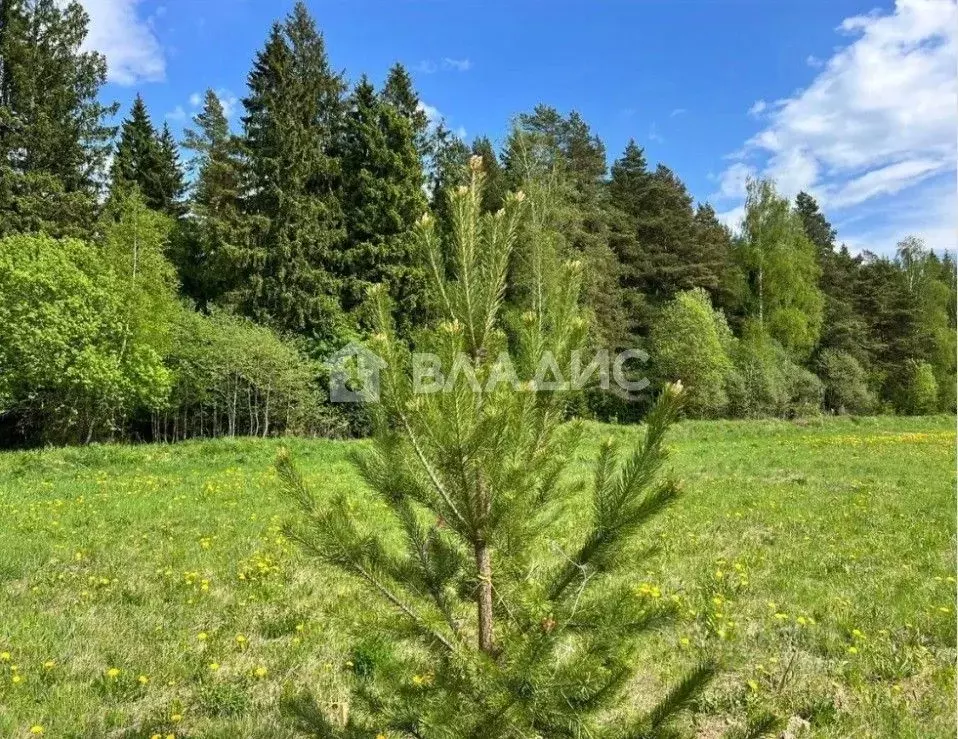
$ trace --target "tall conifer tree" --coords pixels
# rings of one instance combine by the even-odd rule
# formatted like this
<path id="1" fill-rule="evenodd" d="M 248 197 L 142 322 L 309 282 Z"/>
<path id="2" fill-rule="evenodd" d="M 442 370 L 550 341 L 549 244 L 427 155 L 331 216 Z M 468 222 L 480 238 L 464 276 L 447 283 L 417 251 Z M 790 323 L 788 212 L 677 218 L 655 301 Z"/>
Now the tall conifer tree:
<path id="1" fill-rule="evenodd" d="M 343 204 L 347 233 L 347 244 L 341 255 L 339 265 L 343 286 L 344 307 L 349 311 L 361 305 L 369 285 L 384 284 L 392 300 L 401 308 L 400 315 L 404 329 L 422 317 L 424 269 L 417 256 L 411 234 L 415 222 L 425 211 L 427 204 L 423 189 L 424 177 L 410 119 L 384 96 L 377 96 L 373 87 L 365 77 L 360 80 L 348 101 L 342 155 L 343 181 Z"/>
<path id="2" fill-rule="evenodd" d="M 89 19 L 79 2 L 50 0 L 5 0 L 0 6 L 0 217 L 0 234 L 43 230 L 55 235 L 90 235 L 96 214 L 99 191 L 113 130 L 104 122 L 117 108 L 98 102 L 99 91 L 106 80 L 106 60 L 102 54 L 83 50 Z"/>
<path id="3" fill-rule="evenodd" d="M 257 56 L 248 79 L 249 91 L 245 100 L 244 141 L 249 177 L 246 187 L 253 234 L 242 255 L 241 304 L 250 315 L 283 330 L 296 331 L 321 342 L 334 341 L 348 330 L 339 302 L 340 286 L 330 269 L 346 237 L 339 193 L 341 181 L 339 154 L 343 113 L 344 84 L 340 75 L 331 71 L 323 39 L 303 3 L 299 2 L 284 23 L 274 25 L 264 48 Z"/>

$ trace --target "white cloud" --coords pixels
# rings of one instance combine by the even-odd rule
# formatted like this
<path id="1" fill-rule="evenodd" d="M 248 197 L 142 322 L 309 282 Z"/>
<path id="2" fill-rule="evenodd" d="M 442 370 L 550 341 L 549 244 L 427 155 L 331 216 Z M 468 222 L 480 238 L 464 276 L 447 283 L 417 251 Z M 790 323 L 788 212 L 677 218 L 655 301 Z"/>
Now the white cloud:
<path id="1" fill-rule="evenodd" d="M 198 91 L 190 95 L 189 101 L 191 106 L 195 108 L 200 106 L 203 100 L 202 96 Z"/>
<path id="2" fill-rule="evenodd" d="M 688 111 L 684 108 L 675 108 L 670 112 L 670 117 L 675 117 L 683 115 Z"/>
<path id="3" fill-rule="evenodd" d="M 465 141 L 467 137 L 467 131 L 464 126 L 460 125 L 455 129 L 455 134 L 460 140 Z"/>
<path id="4" fill-rule="evenodd" d="M 446 57 L 442 61 L 442 65 L 443 69 L 461 72 L 469 71 L 471 69 L 472 65 L 471 61 L 467 58 L 461 59 L 457 59 Z"/>
<path id="5" fill-rule="evenodd" d="M 163 50 L 152 26 L 152 18 L 142 18 L 137 10 L 141 0 L 81 0 L 90 18 L 89 32 L 84 43 L 84 48 L 99 51 L 106 56 L 108 68 L 108 80 L 121 85 L 131 85 L 141 82 L 162 81 L 165 76 L 165 59 Z"/>
<path id="6" fill-rule="evenodd" d="M 438 61 L 430 60 L 422 60 L 412 67 L 413 70 L 424 74 L 432 74 L 441 71 L 447 71 L 464 72 L 468 71 L 472 68 L 472 64 L 471 60 L 467 58 L 459 59 L 449 57 L 445 57 Z"/>
<path id="7" fill-rule="evenodd" d="M 174 109 L 166 114 L 166 119 L 175 122 L 181 122 L 185 121 L 187 117 L 187 114 L 182 105 L 177 105 Z"/>
<path id="8" fill-rule="evenodd" d="M 759 100 L 748 113 L 761 116 L 766 126 L 747 141 L 742 153 L 760 175 L 774 177 L 783 193 L 792 196 L 802 189 L 812 192 L 824 206 L 836 211 L 857 207 L 880 198 L 889 198 L 885 207 L 897 211 L 907 191 L 930 177 L 956 171 L 955 113 L 958 108 L 958 6 L 954 0 L 897 0 L 895 11 L 846 18 L 837 30 L 851 40 L 818 66 L 815 77 L 807 87 L 771 105 Z M 720 178 L 723 183 L 741 173 L 738 161 Z M 739 197 L 723 186 L 717 196 Z"/>

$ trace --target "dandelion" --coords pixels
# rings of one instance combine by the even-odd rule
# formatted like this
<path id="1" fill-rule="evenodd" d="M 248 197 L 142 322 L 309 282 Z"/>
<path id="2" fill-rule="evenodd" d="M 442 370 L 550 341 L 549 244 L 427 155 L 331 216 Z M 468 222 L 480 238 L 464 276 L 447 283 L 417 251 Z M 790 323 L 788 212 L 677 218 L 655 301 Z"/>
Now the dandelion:
<path id="1" fill-rule="evenodd" d="M 11 682 L 15 685 L 19 684 L 23 682 L 23 677 L 20 675 L 14 674 L 11 679 Z"/>
<path id="2" fill-rule="evenodd" d="M 176 713 L 171 715 L 170 719 L 172 723 L 177 723 L 181 722 L 183 718 L 182 714 L 178 713 Z"/>
<path id="3" fill-rule="evenodd" d="M 236 643 L 241 646 L 244 646 L 247 642 L 247 641 L 246 637 L 242 634 L 237 634 L 235 638 Z"/>
<path id="4" fill-rule="evenodd" d="M 36 724 L 31 726 L 29 731 L 31 735 L 38 736 L 42 736 L 44 733 L 44 728 L 41 724 Z"/>
<path id="5" fill-rule="evenodd" d="M 220 664 L 216 662 L 211 662 L 208 666 L 211 671 L 216 671 L 220 669 Z"/>
<path id="6" fill-rule="evenodd" d="M 148 684 L 149 680 L 148 676 L 144 675 L 141 674 L 138 678 L 138 680 L 139 684 L 144 685 Z"/>
<path id="7" fill-rule="evenodd" d="M 110 667 L 106 672 L 107 677 L 111 679 L 116 679 L 121 673 L 121 669 L 114 667 Z"/>
<path id="8" fill-rule="evenodd" d="M 205 632 L 201 632 L 197 635 L 197 639 L 200 641 L 204 641 L 208 639 L 208 634 Z"/>
<path id="9" fill-rule="evenodd" d="M 267 668 L 263 666 L 257 666 L 253 672 L 254 676 L 258 678 L 262 678 L 267 676 L 268 672 Z"/>
<path id="10" fill-rule="evenodd" d="M 859 651 L 858 647 L 854 646 L 850 646 L 847 650 L 849 654 L 855 655 L 854 654 L 859 654 Z"/>
<path id="11" fill-rule="evenodd" d="M 53 669 L 56 665 L 55 661 L 53 660 L 49 660 L 43 663 L 43 665 L 44 669 L 49 670 Z"/>
<path id="12" fill-rule="evenodd" d="M 0 653 L 0 661 L 5 662 L 9 662 L 12 658 L 11 652 L 5 651 Z"/>

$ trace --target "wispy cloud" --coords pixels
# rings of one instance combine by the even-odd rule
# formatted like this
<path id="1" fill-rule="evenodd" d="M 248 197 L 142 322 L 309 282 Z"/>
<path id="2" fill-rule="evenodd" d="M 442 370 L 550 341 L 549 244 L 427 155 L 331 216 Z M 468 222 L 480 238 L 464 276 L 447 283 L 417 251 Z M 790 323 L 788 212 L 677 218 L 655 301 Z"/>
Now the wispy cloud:
<path id="1" fill-rule="evenodd" d="M 677 117 L 683 115 L 687 113 L 687 109 L 683 108 L 676 108 L 671 111 L 670 116 L 672 118 Z"/>
<path id="2" fill-rule="evenodd" d="M 725 201 L 730 211 L 739 205 L 744 191 L 732 192 L 732 182 L 742 184 L 742 166 L 750 167 L 756 174 L 773 177 L 789 197 L 804 189 L 812 193 L 841 220 L 849 209 L 882 201 L 881 218 L 889 230 L 900 226 L 903 236 L 913 226 L 907 202 L 933 178 L 942 176 L 954 186 L 956 162 L 955 110 L 958 105 L 958 87 L 955 70 L 958 65 L 958 6 L 954 0 L 898 0 L 894 11 L 857 16 L 845 19 L 836 30 L 850 40 L 826 60 L 808 60 L 817 73 L 808 87 L 772 104 L 758 100 L 748 112 L 764 121 L 764 127 L 747 141 L 738 160 L 719 179 L 721 186 L 714 198 Z M 940 220 L 926 227 L 937 234 L 951 233 L 951 247 L 955 244 L 954 217 L 939 207 L 924 214 Z"/>
<path id="3" fill-rule="evenodd" d="M 471 60 L 467 58 L 459 59 L 448 57 L 444 57 L 439 60 L 422 60 L 412 67 L 413 70 L 424 74 L 432 74 L 441 71 L 466 72 L 473 68 Z"/>
<path id="4" fill-rule="evenodd" d="M 84 48 L 97 50 L 106 55 L 109 81 L 122 85 L 132 85 L 142 82 L 162 81 L 165 77 L 165 54 L 153 27 L 153 17 L 144 17 L 140 12 L 141 0 L 82 0 L 82 4 L 90 17 L 89 31 L 84 43 Z M 165 10 L 162 5 L 157 12 L 162 15 Z"/>

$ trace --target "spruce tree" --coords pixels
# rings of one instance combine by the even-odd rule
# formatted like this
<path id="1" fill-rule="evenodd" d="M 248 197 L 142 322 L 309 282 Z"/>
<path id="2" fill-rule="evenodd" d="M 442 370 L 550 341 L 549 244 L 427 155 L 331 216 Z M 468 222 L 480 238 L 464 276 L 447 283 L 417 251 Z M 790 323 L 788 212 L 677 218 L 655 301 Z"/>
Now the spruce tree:
<path id="1" fill-rule="evenodd" d="M 412 130 L 417 151 L 423 160 L 430 154 L 429 120 L 414 86 L 413 81 L 405 67 L 401 63 L 397 63 L 390 69 L 380 95 L 383 101 L 395 107 L 408 121 Z"/>
<path id="2" fill-rule="evenodd" d="M 221 101 L 213 90 L 207 90 L 202 110 L 193 118 L 194 127 L 185 132 L 184 147 L 194 153 L 189 165 L 195 179 L 190 204 L 192 218 L 186 220 L 174 256 L 184 292 L 203 306 L 213 303 L 230 303 L 232 290 L 236 290 L 243 244 L 248 241 L 247 220 L 243 214 L 244 174 L 239 141 L 231 132 Z"/>
<path id="3" fill-rule="evenodd" d="M 82 50 L 89 19 L 79 2 L 50 0 L 5 0 L 0 6 L 0 217 L 0 234 L 42 230 L 54 235 L 88 236 L 92 231 L 97 210 L 100 184 L 113 130 L 104 122 L 117 108 L 99 103 L 99 92 L 106 80 L 106 59 L 100 53 Z"/>
<path id="4" fill-rule="evenodd" d="M 320 343 L 316 348 L 321 354 L 327 342 L 335 343 L 349 330 L 340 305 L 340 284 L 330 269 L 346 235 L 339 193 L 341 180 L 338 154 L 341 141 L 344 83 L 330 68 L 324 41 L 303 3 L 298 3 L 284 23 L 274 25 L 264 48 L 257 56 L 248 79 L 249 92 L 244 101 L 244 145 L 248 171 L 246 211 L 250 214 L 252 233 L 241 256 L 238 295 L 242 308 L 252 317 L 282 330 L 297 331 Z"/>
<path id="5" fill-rule="evenodd" d="M 185 178 L 179 152 L 179 146 L 168 125 L 165 121 L 163 127 L 158 137 L 159 159 L 158 184 L 164 203 L 163 211 L 169 215 L 176 216 L 182 215 L 185 209 L 183 200 L 186 189 Z"/>
<path id="6" fill-rule="evenodd" d="M 443 244 L 430 217 L 421 219 L 417 236 L 432 266 L 432 285 L 442 310 L 442 321 L 423 333 L 415 348 L 436 355 L 442 390 L 415 393 L 406 345 L 395 337 L 387 291 L 375 288 L 370 297 L 377 324 L 370 348 L 385 360 L 380 403 L 370 406 L 377 426 L 373 446 L 359 450 L 355 460 L 366 484 L 389 512 L 388 524 L 371 527 L 347 498 L 316 500 L 285 453 L 277 464 L 285 488 L 302 506 L 306 517 L 287 532 L 327 566 L 338 568 L 364 585 L 389 616 L 366 624 L 353 662 L 354 686 L 348 715 L 327 716 L 307 692 L 287 699 L 286 706 L 309 732 L 321 737 L 483 737 L 558 736 L 674 737 L 671 721 L 707 683 L 715 668 L 704 663 L 641 714 L 628 704 L 625 688 L 637 670 L 637 637 L 669 619 L 672 609 L 634 595 L 621 553 L 678 494 L 678 483 L 659 474 L 668 456 L 664 438 L 682 403 L 681 384 L 667 387 L 649 414 L 644 438 L 630 451 L 606 441 L 595 461 L 585 503 L 568 471 L 582 428 L 564 423 L 569 392 L 547 392 L 533 380 L 545 356 L 566 374 L 589 332 L 576 296 L 582 280 L 582 263 L 558 258 L 549 183 L 530 183 L 531 193 L 509 195 L 501 213 L 481 214 L 483 172 L 476 156 L 467 186 L 453 195 L 453 238 Z M 590 513 L 577 534 L 565 535 L 556 516 L 584 503 Z M 512 258 L 528 264 L 525 287 L 506 285 Z M 506 309 L 505 292 L 527 296 L 523 303 Z M 465 357 L 475 373 L 455 372 Z M 444 251 L 453 253 L 451 273 L 444 268 Z M 518 239 L 527 228 L 535 238 Z"/>
<path id="7" fill-rule="evenodd" d="M 138 94 L 134 101 L 128 118 L 124 120 L 121 127 L 120 138 L 111 167 L 111 195 L 122 195 L 132 188 L 138 189 L 148 207 L 159 212 L 173 214 L 176 210 L 174 199 L 182 195 L 182 176 L 178 171 L 178 163 L 175 143 L 170 135 L 168 140 L 164 142 L 152 123 L 143 98 Z"/>
<path id="8" fill-rule="evenodd" d="M 355 310 L 361 303 L 369 286 L 383 283 L 394 303 L 402 308 L 398 315 L 405 331 L 421 317 L 424 306 L 423 288 L 425 280 L 425 268 L 415 252 L 412 233 L 416 219 L 425 211 L 424 177 L 410 121 L 399 108 L 377 96 L 373 87 L 364 76 L 348 100 L 342 152 L 343 187 L 343 205 L 348 242 L 340 254 L 338 266 L 343 284 L 343 305 L 348 310 Z"/>

